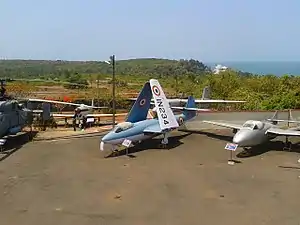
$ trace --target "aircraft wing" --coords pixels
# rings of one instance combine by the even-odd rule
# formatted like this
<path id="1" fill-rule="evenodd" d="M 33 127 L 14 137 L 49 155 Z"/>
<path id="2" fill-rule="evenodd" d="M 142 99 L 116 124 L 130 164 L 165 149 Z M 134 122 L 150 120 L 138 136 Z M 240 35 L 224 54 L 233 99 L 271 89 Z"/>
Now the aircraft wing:
<path id="1" fill-rule="evenodd" d="M 273 127 L 271 128 L 266 131 L 266 134 L 271 133 L 269 134 L 274 134 L 280 136 L 300 136 L 300 131 L 288 129 L 282 129 Z"/>
<path id="2" fill-rule="evenodd" d="M 80 104 L 68 102 L 58 101 L 52 100 L 40 99 L 36 99 L 31 98 L 27 99 L 28 101 L 37 102 L 44 102 L 48 103 L 61 104 L 69 105 L 78 106 L 83 106 L 91 108 L 101 109 L 104 108 L 109 108 L 107 107 L 101 107 L 91 106 L 83 104 Z"/>
<path id="3" fill-rule="evenodd" d="M 210 99 L 195 99 L 195 103 L 207 103 L 205 104 L 210 103 L 244 103 L 247 101 L 235 100 L 226 100 Z M 185 103 L 189 100 L 185 99 L 168 99 L 166 100 L 170 103 Z M 129 98 L 129 100 L 136 100 L 136 98 Z M 153 99 L 151 100 L 151 104 L 154 104 Z"/>
<path id="4" fill-rule="evenodd" d="M 64 104 L 69 105 L 80 106 L 80 104 L 73 103 L 60 101 L 51 100 L 41 99 L 37 99 L 29 98 L 28 101 L 39 102 L 45 102 L 49 103 Z"/>
<path id="5" fill-rule="evenodd" d="M 171 109 L 187 110 L 190 111 L 212 111 L 209 109 L 204 109 L 196 108 L 182 107 L 171 107 Z"/>
<path id="6" fill-rule="evenodd" d="M 150 79 L 150 84 L 153 97 L 154 98 L 155 106 L 157 109 L 157 114 L 161 130 L 170 129 L 179 127 L 178 123 L 168 102 L 160 84 L 159 84 L 158 80 L 154 79 Z"/>
<path id="7" fill-rule="evenodd" d="M 195 103 L 207 103 L 205 104 L 210 103 L 243 103 L 247 101 L 233 100 L 226 100 L 210 99 L 195 99 Z M 178 102 L 187 102 L 187 99 L 174 99 L 171 101 Z"/>
<path id="8" fill-rule="evenodd" d="M 155 124 L 153 125 L 152 125 L 148 127 L 143 130 L 144 133 L 162 133 L 162 131 L 159 125 L 160 124 Z"/>
<path id="9" fill-rule="evenodd" d="M 202 122 L 210 124 L 219 126 L 224 127 L 230 128 L 233 129 L 238 129 L 238 130 L 242 128 L 242 125 L 227 123 L 222 122 L 206 121 L 205 120 L 203 121 Z"/>
<path id="10" fill-rule="evenodd" d="M 113 117 L 113 114 L 99 114 L 93 113 L 95 114 L 88 114 L 87 117 Z M 118 116 L 125 116 L 128 114 L 126 113 L 118 113 L 120 114 L 115 114 L 116 118 Z"/>
<path id="11" fill-rule="evenodd" d="M 207 99 L 208 100 L 204 99 L 197 99 L 196 98 L 195 103 L 243 103 L 247 101 L 232 100 L 223 100 Z"/>
<path id="12" fill-rule="evenodd" d="M 64 114 L 55 113 L 51 114 L 53 117 L 67 118 L 71 118 L 75 115 L 73 114 Z"/>
<path id="13" fill-rule="evenodd" d="M 52 113 L 54 114 L 50 114 L 54 117 L 66 118 L 70 118 L 74 116 L 74 114 L 70 114 L 58 113 Z M 85 116 L 87 117 L 111 117 L 114 115 L 112 114 L 98 114 L 94 113 L 96 114 L 89 114 Z M 121 113 L 119 114 L 115 114 L 116 118 L 118 116 L 125 116 L 128 114 L 126 113 Z"/>

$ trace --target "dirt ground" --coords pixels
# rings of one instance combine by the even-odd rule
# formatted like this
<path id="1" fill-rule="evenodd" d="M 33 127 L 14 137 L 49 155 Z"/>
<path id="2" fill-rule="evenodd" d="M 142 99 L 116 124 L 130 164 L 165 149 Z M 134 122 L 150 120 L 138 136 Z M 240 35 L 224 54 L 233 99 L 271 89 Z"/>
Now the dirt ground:
<path id="1" fill-rule="evenodd" d="M 225 224 L 254 225 L 265 224 L 280 225 L 287 224 L 291 225 L 300 223 L 300 204 L 299 197 L 300 173 L 298 160 L 300 156 L 298 152 L 287 152 L 279 151 L 283 145 L 275 141 L 269 145 L 257 150 L 256 154 L 241 158 L 236 157 L 240 162 L 232 166 L 227 164 L 229 153 L 223 148 L 232 135 L 229 131 L 221 130 L 219 136 L 204 132 L 191 134 L 183 132 L 174 132 L 170 142 L 170 150 L 162 150 L 157 148 L 159 140 L 149 141 L 132 149 L 130 156 L 123 155 L 105 158 L 110 152 L 99 150 L 99 137 L 86 138 L 57 141 L 40 141 L 28 143 L 18 148 L 10 155 L 3 157 L 0 163 L 0 224 L 45 225 L 62 224 L 66 225 L 103 224 L 139 225 L 148 224 L 158 225 L 163 224 L 177 225 L 188 224 Z"/>

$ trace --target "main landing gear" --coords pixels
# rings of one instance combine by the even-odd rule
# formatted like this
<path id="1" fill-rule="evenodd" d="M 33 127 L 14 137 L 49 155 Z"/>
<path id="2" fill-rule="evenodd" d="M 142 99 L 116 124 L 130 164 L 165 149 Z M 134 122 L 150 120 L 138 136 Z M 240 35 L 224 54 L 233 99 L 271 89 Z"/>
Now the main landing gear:
<path id="1" fill-rule="evenodd" d="M 292 149 L 292 142 L 289 141 L 287 136 L 286 135 L 285 146 L 283 148 L 284 151 L 291 151 Z"/>
<path id="2" fill-rule="evenodd" d="M 164 149 L 166 149 L 168 144 L 168 137 L 170 136 L 168 132 L 167 132 L 163 134 L 163 138 L 161 142 L 161 145 L 160 146 Z"/>

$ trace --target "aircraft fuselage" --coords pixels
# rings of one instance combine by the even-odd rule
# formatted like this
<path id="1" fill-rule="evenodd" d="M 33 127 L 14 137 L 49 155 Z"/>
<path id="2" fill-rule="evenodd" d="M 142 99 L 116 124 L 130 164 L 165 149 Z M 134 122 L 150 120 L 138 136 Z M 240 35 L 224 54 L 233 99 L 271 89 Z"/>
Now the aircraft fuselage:
<path id="1" fill-rule="evenodd" d="M 268 123 L 264 123 L 264 125 L 263 129 L 258 129 L 252 130 L 247 128 L 243 128 L 238 131 L 234 136 L 233 139 L 233 143 L 238 144 L 239 147 L 251 147 L 262 144 L 270 140 L 275 138 L 277 136 L 267 135 L 266 132 L 267 130 L 273 126 L 273 125 Z"/>
<path id="2" fill-rule="evenodd" d="M 102 142 L 107 144 L 118 145 L 122 144 L 125 139 L 129 139 L 133 142 L 143 141 L 144 140 L 149 139 L 162 134 L 162 132 L 157 132 L 158 133 L 150 132 L 146 132 L 145 129 L 150 128 L 155 129 L 158 131 L 160 130 L 160 127 L 158 119 L 154 118 L 156 119 L 149 119 L 133 123 L 132 127 L 129 128 L 125 130 L 118 132 L 118 126 L 113 130 L 108 133 L 102 138 Z M 185 116 L 182 114 L 180 114 L 175 116 L 178 123 L 181 125 L 185 122 Z"/>

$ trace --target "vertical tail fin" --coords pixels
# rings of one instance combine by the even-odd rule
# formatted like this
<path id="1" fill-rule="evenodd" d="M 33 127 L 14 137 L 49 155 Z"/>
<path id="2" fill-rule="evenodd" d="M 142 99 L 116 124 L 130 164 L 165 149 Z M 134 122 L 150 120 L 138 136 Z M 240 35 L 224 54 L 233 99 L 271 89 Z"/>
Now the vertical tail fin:
<path id="1" fill-rule="evenodd" d="M 292 120 L 295 121 L 295 120 L 292 115 L 292 110 L 289 110 L 289 113 L 288 120 Z"/>
<path id="2" fill-rule="evenodd" d="M 272 122 L 273 126 L 274 125 L 278 124 L 278 121 L 275 120 L 278 120 L 278 111 L 276 110 L 272 117 L 269 119 L 268 120 Z"/>
<path id="3" fill-rule="evenodd" d="M 196 111 L 187 110 L 183 110 L 183 115 L 185 116 L 185 120 L 188 120 L 196 116 Z M 196 105 L 195 100 L 191 95 L 190 97 L 189 95 L 188 100 L 185 107 L 188 108 L 196 108 Z"/>
<path id="4" fill-rule="evenodd" d="M 147 119 L 149 108 L 150 110 L 150 104 L 152 96 L 152 92 L 150 87 L 150 83 L 148 81 L 144 86 L 135 102 L 127 116 L 126 122 L 132 122 L 132 123 L 141 121 Z"/>
<path id="5" fill-rule="evenodd" d="M 203 88 L 202 98 L 200 99 L 204 100 L 208 100 L 211 99 L 211 91 L 209 87 L 207 86 Z M 211 104 L 201 104 L 201 108 L 205 109 L 209 109 L 210 105 Z"/>
<path id="6" fill-rule="evenodd" d="M 203 88 L 202 99 L 205 100 L 206 98 L 206 100 L 210 99 L 211 95 L 211 91 L 209 87 L 207 86 Z"/>

